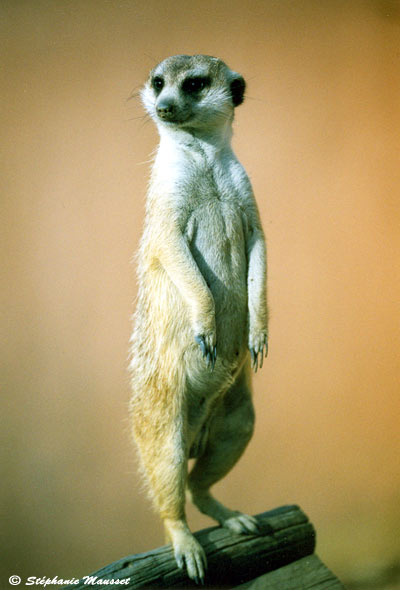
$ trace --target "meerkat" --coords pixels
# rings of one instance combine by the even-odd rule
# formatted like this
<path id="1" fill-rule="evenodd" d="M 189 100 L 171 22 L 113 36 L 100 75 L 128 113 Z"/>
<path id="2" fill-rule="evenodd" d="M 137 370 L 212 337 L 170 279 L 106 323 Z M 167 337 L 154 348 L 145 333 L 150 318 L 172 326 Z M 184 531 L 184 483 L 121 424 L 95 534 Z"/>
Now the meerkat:
<path id="1" fill-rule="evenodd" d="M 259 534 L 256 519 L 226 507 L 211 496 L 210 487 L 227 474 L 241 456 L 253 433 L 254 421 L 251 387 L 251 368 L 257 370 L 267 353 L 266 246 L 257 206 L 248 176 L 232 151 L 231 143 L 234 109 L 244 101 L 245 80 L 218 58 L 202 55 L 177 55 L 164 60 L 153 69 L 141 93 L 144 107 L 159 129 L 160 141 L 154 161 L 148 193 L 144 229 L 138 254 L 138 293 L 131 347 L 130 367 L 133 393 L 131 405 L 132 428 L 151 495 L 163 521 L 167 540 L 171 542 L 178 567 L 187 571 L 188 576 L 197 582 L 203 582 L 206 568 L 206 553 L 190 531 L 185 516 L 185 497 L 186 493 L 198 509 L 235 533 Z M 194 467 L 188 473 L 188 461 L 195 458 Z"/>

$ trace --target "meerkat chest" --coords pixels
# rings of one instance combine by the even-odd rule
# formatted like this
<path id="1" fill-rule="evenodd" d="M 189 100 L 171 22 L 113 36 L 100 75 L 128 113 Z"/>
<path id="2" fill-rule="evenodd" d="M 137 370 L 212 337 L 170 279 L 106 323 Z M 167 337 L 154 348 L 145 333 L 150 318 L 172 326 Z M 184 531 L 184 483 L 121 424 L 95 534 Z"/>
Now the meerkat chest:
<path id="1" fill-rule="evenodd" d="M 217 263 L 227 262 L 227 254 L 237 253 L 240 258 L 243 253 L 245 234 L 247 224 L 246 211 L 246 203 L 251 195 L 251 187 L 247 175 L 230 148 L 217 153 L 196 144 L 194 149 L 178 149 L 176 144 L 162 142 L 154 166 L 155 175 L 154 180 L 158 187 L 157 193 L 168 202 L 168 207 L 188 240 L 198 250 Z"/>
<path id="2" fill-rule="evenodd" d="M 159 185 L 163 187 L 164 193 L 172 195 L 177 207 L 193 209 L 207 202 L 216 200 L 239 204 L 246 199 L 251 190 L 248 178 L 242 166 L 236 158 L 230 147 L 216 151 L 197 143 L 182 148 L 177 142 L 164 142 L 160 144 L 156 159 L 154 168 Z"/>
<path id="3" fill-rule="evenodd" d="M 186 202 L 190 203 L 189 209 L 190 213 L 189 222 L 187 226 L 187 234 L 190 240 L 194 234 L 198 241 L 202 241 L 205 245 L 219 247 L 224 246 L 229 249 L 236 248 L 242 249 L 244 234 L 245 216 L 246 218 L 245 203 L 248 192 L 248 186 L 244 172 L 240 165 L 230 160 L 222 161 L 215 162 L 209 166 L 200 166 L 192 171 L 192 175 L 185 188 Z"/>
<path id="4" fill-rule="evenodd" d="M 246 197 L 249 187 L 247 176 L 239 162 L 234 158 L 232 153 L 209 159 L 200 157 L 196 158 L 195 163 L 189 169 L 185 168 L 186 172 L 186 181 L 190 186 L 189 192 L 194 194 L 194 206 L 217 201 L 238 206 Z"/>

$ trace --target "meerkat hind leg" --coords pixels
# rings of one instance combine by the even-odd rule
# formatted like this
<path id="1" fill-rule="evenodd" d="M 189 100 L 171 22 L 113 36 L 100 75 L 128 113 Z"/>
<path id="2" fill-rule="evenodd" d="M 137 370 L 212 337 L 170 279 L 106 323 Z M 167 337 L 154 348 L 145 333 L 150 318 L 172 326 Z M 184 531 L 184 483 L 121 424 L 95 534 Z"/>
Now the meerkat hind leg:
<path id="1" fill-rule="evenodd" d="M 186 520 L 184 506 L 185 497 L 184 492 L 185 469 L 183 465 L 175 464 L 171 461 L 168 470 L 169 474 L 168 481 L 159 482 L 153 478 L 152 482 L 153 492 L 155 492 L 155 500 L 158 505 L 161 517 L 163 521 L 166 541 L 171 542 L 176 562 L 180 570 L 186 568 L 188 576 L 197 583 L 204 583 L 204 578 L 207 567 L 207 559 L 203 548 L 190 531 Z M 163 468 L 166 468 L 166 457 L 164 457 Z M 175 469 L 175 477 L 171 477 L 174 473 Z"/>
<path id="2" fill-rule="evenodd" d="M 166 543 L 171 542 L 177 564 L 180 569 L 186 568 L 188 576 L 197 583 L 203 583 L 207 564 L 206 556 L 203 548 L 190 531 L 185 516 L 185 489 L 187 474 L 187 461 L 182 452 L 174 453 L 174 449 L 182 448 L 181 432 L 177 431 L 174 433 L 170 432 L 165 434 L 162 444 L 158 444 L 155 450 L 154 445 L 154 437 L 147 437 L 145 433 L 136 437 L 155 504 L 163 521 Z"/>
<path id="3" fill-rule="evenodd" d="M 188 478 L 188 490 L 189 496 L 198 509 L 220 523 L 223 526 L 236 533 L 253 534 L 260 534 L 260 529 L 255 518 L 237 511 L 229 509 L 214 498 L 210 492 L 210 487 L 225 476 L 236 463 L 244 451 L 252 435 L 254 424 L 254 412 L 250 392 L 245 379 L 246 375 L 242 374 L 226 394 L 222 404 L 210 427 L 209 439 L 203 455 L 198 458 Z"/>

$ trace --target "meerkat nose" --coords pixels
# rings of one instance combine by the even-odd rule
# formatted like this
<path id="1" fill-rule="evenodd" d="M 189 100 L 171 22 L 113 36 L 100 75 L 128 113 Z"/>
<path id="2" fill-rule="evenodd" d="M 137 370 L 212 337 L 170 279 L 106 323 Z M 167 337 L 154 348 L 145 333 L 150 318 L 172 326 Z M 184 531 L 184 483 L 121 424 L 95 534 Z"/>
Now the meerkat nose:
<path id="1" fill-rule="evenodd" d="M 174 115 L 175 111 L 175 106 L 173 102 L 166 100 L 164 100 L 159 102 L 156 108 L 158 116 L 163 119 L 167 119 L 172 117 Z"/>

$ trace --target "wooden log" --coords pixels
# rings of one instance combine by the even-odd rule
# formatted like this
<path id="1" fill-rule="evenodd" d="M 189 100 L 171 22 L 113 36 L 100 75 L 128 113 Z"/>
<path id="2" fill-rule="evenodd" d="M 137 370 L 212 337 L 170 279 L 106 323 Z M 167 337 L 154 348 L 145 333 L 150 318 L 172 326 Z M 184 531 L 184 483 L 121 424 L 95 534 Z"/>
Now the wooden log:
<path id="1" fill-rule="evenodd" d="M 346 589 L 337 578 L 320 560 L 317 555 L 313 554 L 302 558 L 278 569 L 262 575 L 255 579 L 235 587 L 235 590 L 340 590 Z"/>
<path id="2" fill-rule="evenodd" d="M 208 567 L 204 588 L 231 588 L 286 565 L 313 553 L 315 546 L 315 531 L 305 514 L 296 506 L 285 506 L 255 516 L 262 532 L 259 536 L 236 535 L 221 527 L 212 527 L 198 532 L 194 534 L 207 553 Z M 104 588 L 122 588 L 132 590 L 142 589 L 177 588 L 185 589 L 200 588 L 187 578 L 186 573 L 178 569 L 172 552 L 171 544 L 145 553 L 129 556 L 115 562 L 88 576 L 84 576 L 77 585 L 68 586 L 68 589 L 85 590 L 89 587 Z"/>

